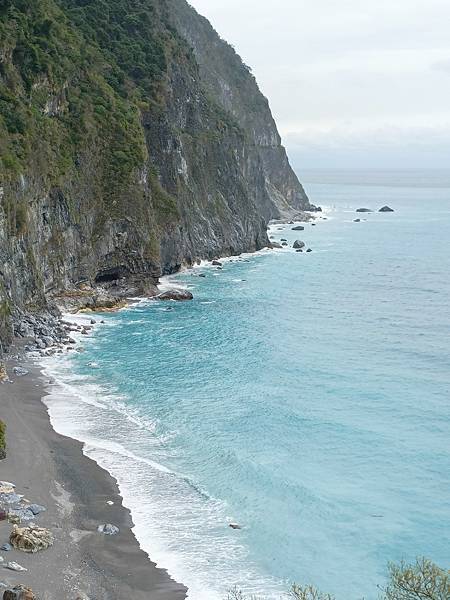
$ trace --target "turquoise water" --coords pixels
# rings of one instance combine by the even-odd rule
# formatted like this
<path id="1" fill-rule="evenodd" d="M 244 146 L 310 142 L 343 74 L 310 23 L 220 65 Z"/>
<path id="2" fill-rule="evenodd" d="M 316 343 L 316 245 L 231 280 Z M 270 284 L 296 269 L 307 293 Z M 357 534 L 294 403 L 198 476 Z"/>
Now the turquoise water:
<path id="1" fill-rule="evenodd" d="M 189 586 L 191 599 L 221 599 L 232 585 L 277 598 L 289 581 L 312 583 L 342 600 L 376 599 L 389 561 L 426 556 L 449 567 L 450 367 L 450 173 L 342 173 L 303 173 L 304 184 L 313 202 L 330 207 L 315 227 L 306 223 L 304 233 L 273 227 L 275 238 L 303 239 L 314 251 L 306 255 L 287 250 L 263 253 L 224 265 L 223 271 L 204 266 L 174 278 L 194 291 L 193 303 L 147 303 L 105 318 L 106 322 L 72 359 L 52 363 L 51 368 L 64 382 L 68 395 L 59 392 L 48 400 L 55 427 L 86 442 L 86 452 L 117 477 L 126 503 L 132 510 L 137 538 L 155 561 Z M 395 209 L 394 214 L 355 215 L 359 205 L 377 209 L 387 203 Z M 230 521 L 242 525 L 240 532 L 228 528 Z M 353 223 L 357 215 L 367 221 Z"/>

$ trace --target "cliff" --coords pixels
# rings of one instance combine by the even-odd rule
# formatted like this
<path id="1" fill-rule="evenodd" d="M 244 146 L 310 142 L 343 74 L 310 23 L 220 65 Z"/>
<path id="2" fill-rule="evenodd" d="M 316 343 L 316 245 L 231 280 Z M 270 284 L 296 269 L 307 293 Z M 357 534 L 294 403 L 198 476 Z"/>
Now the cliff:
<path id="1" fill-rule="evenodd" d="M 99 293 L 136 294 L 149 292 L 157 277 L 200 259 L 257 250 L 267 244 L 266 223 L 271 218 L 291 216 L 311 206 L 289 164 L 266 99 L 260 92 L 253 76 L 231 47 L 183 0 L 3 0 L 0 4 L 0 343 L 5 347 L 14 332 L 20 333 L 20 315 L 52 310 L 66 297 L 84 297 L 94 304 Z"/>

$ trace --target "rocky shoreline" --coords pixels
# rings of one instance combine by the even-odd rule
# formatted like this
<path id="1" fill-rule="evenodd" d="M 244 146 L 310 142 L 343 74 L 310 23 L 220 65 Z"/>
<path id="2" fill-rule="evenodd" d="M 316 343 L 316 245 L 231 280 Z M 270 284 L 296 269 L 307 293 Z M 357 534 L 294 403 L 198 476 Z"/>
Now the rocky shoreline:
<path id="1" fill-rule="evenodd" d="M 191 293 L 180 290 L 168 290 L 160 291 L 158 287 L 159 279 L 141 281 L 135 278 L 124 277 L 116 280 L 103 282 L 99 284 L 84 282 L 49 297 L 47 310 L 36 314 L 17 311 L 11 315 L 13 334 L 15 342 L 6 357 L 19 359 L 25 355 L 33 359 L 60 354 L 75 349 L 75 341 L 71 334 L 78 333 L 86 336 L 100 320 L 98 314 L 116 311 L 142 299 L 151 299 L 184 301 L 193 299 Z M 310 213 L 301 213 L 296 221 L 274 220 L 269 223 L 268 231 L 275 226 L 297 225 L 291 228 L 296 231 L 304 230 L 304 225 L 298 225 L 299 222 L 314 224 L 316 216 Z M 84 324 L 75 323 L 62 317 L 63 314 L 95 313 L 97 317 Z M 288 246 L 286 239 L 278 243 L 272 235 L 267 248 L 280 249 Z M 298 252 L 311 252 L 311 248 L 306 248 L 304 242 L 297 240 L 293 247 Z M 314 213 L 322 213 L 321 207 L 314 207 Z M 221 261 L 217 258 L 210 261 L 213 266 Z"/>

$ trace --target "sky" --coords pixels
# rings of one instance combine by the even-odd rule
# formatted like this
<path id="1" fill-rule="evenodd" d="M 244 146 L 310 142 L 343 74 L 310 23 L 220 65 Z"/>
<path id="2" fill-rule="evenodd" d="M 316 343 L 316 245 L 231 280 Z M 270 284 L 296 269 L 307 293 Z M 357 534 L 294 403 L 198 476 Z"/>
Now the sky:
<path id="1" fill-rule="evenodd" d="M 229 42 L 252 69 L 263 93 L 267 96 L 292 163 L 299 168 L 450 168 L 450 0 L 188 0 L 198 11 L 209 19 L 221 36 Z"/>

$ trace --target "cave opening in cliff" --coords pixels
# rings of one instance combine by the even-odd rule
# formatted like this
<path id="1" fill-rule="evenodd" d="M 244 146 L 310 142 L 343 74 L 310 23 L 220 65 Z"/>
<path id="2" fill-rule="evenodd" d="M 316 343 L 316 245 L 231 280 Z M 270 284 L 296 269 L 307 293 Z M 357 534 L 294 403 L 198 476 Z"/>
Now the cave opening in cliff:
<path id="1" fill-rule="evenodd" d="M 122 278 L 127 275 L 128 271 L 124 266 L 120 266 L 118 267 L 114 267 L 107 269 L 101 271 L 96 275 L 95 280 L 96 283 L 109 283 L 114 282 Z"/>

